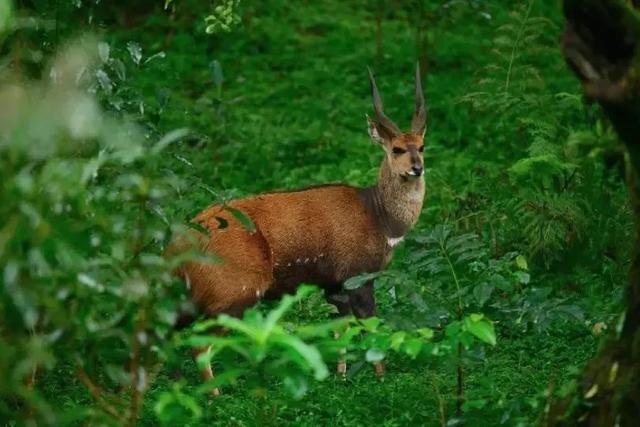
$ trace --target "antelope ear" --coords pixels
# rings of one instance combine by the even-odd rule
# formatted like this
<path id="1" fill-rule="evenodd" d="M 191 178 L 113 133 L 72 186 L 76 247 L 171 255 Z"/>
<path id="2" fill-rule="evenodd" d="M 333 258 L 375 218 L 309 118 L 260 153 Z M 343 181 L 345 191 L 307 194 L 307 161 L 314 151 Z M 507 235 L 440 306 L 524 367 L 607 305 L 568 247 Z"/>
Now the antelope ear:
<path id="1" fill-rule="evenodd" d="M 366 118 L 367 118 L 368 132 L 371 138 L 372 142 L 373 143 L 384 144 L 384 140 L 380 134 L 376 122 L 373 120 L 367 115 Z"/>

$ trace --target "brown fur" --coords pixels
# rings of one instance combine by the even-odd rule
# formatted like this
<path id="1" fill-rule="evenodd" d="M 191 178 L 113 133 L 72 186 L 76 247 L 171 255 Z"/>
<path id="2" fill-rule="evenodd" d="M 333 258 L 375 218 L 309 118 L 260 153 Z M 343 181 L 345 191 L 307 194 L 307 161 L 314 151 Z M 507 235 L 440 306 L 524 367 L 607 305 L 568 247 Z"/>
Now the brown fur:
<path id="1" fill-rule="evenodd" d="M 221 258 L 221 262 L 213 264 L 194 262 L 184 265 L 180 272 L 189 282 L 193 299 L 211 315 L 222 313 L 239 314 L 243 309 L 252 305 L 263 296 L 274 297 L 294 290 L 300 282 L 314 283 L 327 288 L 336 287 L 348 278 L 363 272 L 377 271 L 384 267 L 388 250 L 385 236 L 376 229 L 374 219 L 358 195 L 358 189 L 346 186 L 328 186 L 293 192 L 269 193 L 231 202 L 230 206 L 238 209 L 250 217 L 256 226 L 256 231 L 252 233 L 245 229 L 230 213 L 219 206 L 211 206 L 193 219 L 210 232 L 210 239 L 201 238 L 202 249 Z M 227 228 L 218 229 L 219 222 L 216 216 L 228 220 Z"/>

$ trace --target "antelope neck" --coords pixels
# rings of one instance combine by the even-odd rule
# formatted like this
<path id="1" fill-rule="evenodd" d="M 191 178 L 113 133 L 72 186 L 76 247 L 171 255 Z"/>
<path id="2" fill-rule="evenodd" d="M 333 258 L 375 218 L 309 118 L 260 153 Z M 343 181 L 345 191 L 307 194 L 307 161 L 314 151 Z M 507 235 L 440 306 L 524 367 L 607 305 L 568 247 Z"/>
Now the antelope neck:
<path id="1" fill-rule="evenodd" d="M 399 177 L 388 176 L 383 168 L 378 184 L 374 186 L 365 188 L 360 191 L 360 195 L 368 209 L 372 214 L 377 224 L 387 238 L 399 238 L 405 235 L 417 221 L 422 208 L 424 193 L 424 181 L 422 177 L 407 181 Z"/>

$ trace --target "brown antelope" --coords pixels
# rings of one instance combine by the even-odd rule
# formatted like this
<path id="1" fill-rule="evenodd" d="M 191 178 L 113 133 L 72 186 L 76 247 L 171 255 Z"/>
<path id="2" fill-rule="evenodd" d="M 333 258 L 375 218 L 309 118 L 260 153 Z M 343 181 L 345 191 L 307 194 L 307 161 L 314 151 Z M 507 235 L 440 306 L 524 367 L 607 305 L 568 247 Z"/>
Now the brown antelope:
<path id="1" fill-rule="evenodd" d="M 323 288 L 328 301 L 336 306 L 341 315 L 353 314 L 360 319 L 375 315 L 375 300 L 372 282 L 354 290 L 343 291 L 342 283 L 347 279 L 365 272 L 375 272 L 385 268 L 391 258 L 392 251 L 417 221 L 423 205 L 424 192 L 423 139 L 426 127 L 426 113 L 418 66 L 415 84 L 415 107 L 410 132 L 403 132 L 384 114 L 382 102 L 371 69 L 369 74 L 375 118 L 367 118 L 370 138 L 384 149 L 385 155 L 380 168 L 378 182 L 371 187 L 360 188 L 339 184 L 322 185 L 305 189 L 261 194 L 230 202 L 228 206 L 239 210 L 252 220 L 256 229 L 250 232 L 222 205 L 209 206 L 192 220 L 206 229 L 210 235 L 196 235 L 200 249 L 221 258 L 220 263 L 187 262 L 176 271 L 188 283 L 193 300 L 209 317 L 224 313 L 237 316 L 263 298 L 274 298 L 293 291 L 301 282 L 313 283 Z M 214 376 L 209 366 L 203 373 L 206 380 Z M 175 243 L 171 252 L 184 249 L 184 244 Z M 220 229 L 220 217 L 227 226 Z M 343 370 L 347 367 L 342 363 L 338 370 Z"/>

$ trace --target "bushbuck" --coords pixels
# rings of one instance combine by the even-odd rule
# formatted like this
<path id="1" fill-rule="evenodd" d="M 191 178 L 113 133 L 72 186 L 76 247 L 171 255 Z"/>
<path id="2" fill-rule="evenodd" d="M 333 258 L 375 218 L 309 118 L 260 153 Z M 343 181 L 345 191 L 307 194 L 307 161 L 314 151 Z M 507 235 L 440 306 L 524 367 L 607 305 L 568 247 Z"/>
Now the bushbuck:
<path id="1" fill-rule="evenodd" d="M 176 271 L 188 284 L 193 301 L 208 317 L 222 313 L 237 316 L 263 298 L 274 298 L 293 291 L 301 283 L 315 283 L 324 290 L 327 301 L 335 305 L 340 315 L 354 314 L 358 319 L 374 316 L 376 311 L 373 283 L 368 283 L 356 290 L 344 290 L 342 285 L 345 280 L 363 273 L 380 271 L 389 263 L 394 248 L 417 221 L 422 209 L 425 190 L 423 154 L 423 139 L 426 127 L 426 113 L 419 68 L 415 69 L 415 110 L 409 132 L 404 132 L 384 114 L 382 101 L 370 68 L 369 77 L 373 100 L 374 118 L 367 117 L 369 134 L 373 142 L 380 145 L 384 151 L 378 182 L 371 187 L 361 188 L 339 184 L 328 184 L 297 190 L 265 193 L 229 202 L 227 206 L 238 210 L 252 220 L 256 228 L 251 231 L 223 206 L 215 205 L 204 210 L 192 220 L 208 231 L 209 235 L 195 235 L 200 250 L 213 254 L 221 259 L 219 263 L 186 262 Z M 184 250 L 184 239 L 178 239 L 171 251 Z M 204 379 L 212 379 L 213 373 L 209 365 L 203 372 Z M 338 370 L 344 372 L 346 365 L 339 362 Z M 220 229 L 221 220 L 226 226 Z"/>

